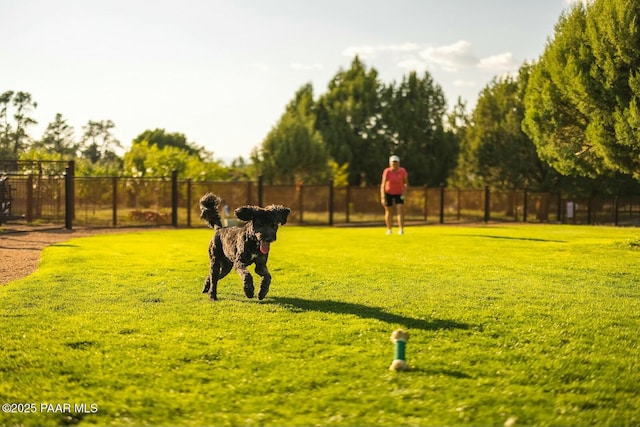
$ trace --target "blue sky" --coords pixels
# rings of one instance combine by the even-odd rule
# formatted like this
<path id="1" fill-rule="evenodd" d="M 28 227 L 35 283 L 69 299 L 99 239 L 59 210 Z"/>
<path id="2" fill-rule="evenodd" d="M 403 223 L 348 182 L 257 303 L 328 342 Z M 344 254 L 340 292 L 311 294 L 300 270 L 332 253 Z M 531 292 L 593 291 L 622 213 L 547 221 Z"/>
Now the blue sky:
<path id="1" fill-rule="evenodd" d="M 79 136 L 88 120 L 112 120 L 116 126 L 113 133 L 127 149 L 132 139 L 149 128 L 184 133 L 189 141 L 213 151 L 216 158 L 228 161 L 238 156 L 248 157 L 277 122 L 296 90 L 306 83 L 312 83 L 316 97 L 325 92 L 329 81 L 341 68 L 346 70 L 357 53 L 368 67 L 376 68 L 383 83 L 398 81 L 412 70 L 430 72 L 437 84 L 441 85 L 451 107 L 459 96 L 468 102 L 469 110 L 474 106 L 479 92 L 496 76 L 515 71 L 525 62 L 539 58 L 562 12 L 569 7 L 570 0 L 343 0 L 246 0 L 230 1 L 206 0 L 157 1 L 121 0 L 0 0 L 0 93 L 8 90 L 29 92 L 39 105 L 32 116 L 40 123 L 29 131 L 38 140 L 49 122 L 60 112 Z"/>

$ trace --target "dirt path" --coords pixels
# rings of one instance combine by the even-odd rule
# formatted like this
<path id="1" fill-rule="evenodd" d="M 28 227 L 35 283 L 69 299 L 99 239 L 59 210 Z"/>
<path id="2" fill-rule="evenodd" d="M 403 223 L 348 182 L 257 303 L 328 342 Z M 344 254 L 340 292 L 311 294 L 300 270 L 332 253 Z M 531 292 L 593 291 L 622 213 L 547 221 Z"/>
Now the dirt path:
<path id="1" fill-rule="evenodd" d="M 87 229 L 73 230 L 59 229 L 40 231 L 3 230 L 0 234 L 0 285 L 25 277 L 37 270 L 41 257 L 41 253 L 44 248 L 52 244 L 63 242 L 73 238 L 85 237 L 97 234 L 140 231 L 140 229 Z M 149 227 L 142 230 L 150 231 Z"/>

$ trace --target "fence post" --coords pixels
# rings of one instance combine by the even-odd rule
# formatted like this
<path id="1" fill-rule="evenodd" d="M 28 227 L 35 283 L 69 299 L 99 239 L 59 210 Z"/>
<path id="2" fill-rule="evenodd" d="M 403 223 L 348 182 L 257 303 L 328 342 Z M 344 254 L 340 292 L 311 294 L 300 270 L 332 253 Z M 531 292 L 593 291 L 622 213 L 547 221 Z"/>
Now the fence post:
<path id="1" fill-rule="evenodd" d="M 526 187 L 524 187 L 523 206 L 523 222 L 525 223 L 527 222 L 528 202 L 528 188 Z"/>
<path id="2" fill-rule="evenodd" d="M 439 223 L 442 224 L 444 223 L 444 209 L 445 189 L 445 184 L 443 183 L 441 184 L 440 185 L 440 205 L 439 214 L 440 218 L 439 219 Z"/>
<path id="3" fill-rule="evenodd" d="M 345 206 L 345 220 L 347 224 L 350 222 L 350 201 L 351 195 L 350 186 L 347 185 L 346 190 L 346 194 L 345 201 L 346 199 Z"/>
<path id="4" fill-rule="evenodd" d="M 192 181 L 191 179 L 187 179 L 187 227 L 191 228 L 191 218 L 192 198 Z"/>
<path id="5" fill-rule="evenodd" d="M 330 179 L 328 184 L 329 186 L 329 199 L 328 203 L 329 203 L 328 207 L 329 213 L 329 225 L 333 227 L 334 206 L 334 180 Z"/>
<path id="6" fill-rule="evenodd" d="M 617 226 L 618 226 L 619 219 L 618 215 L 619 205 L 619 201 L 618 196 L 615 196 L 614 201 L 614 225 Z"/>
<path id="7" fill-rule="evenodd" d="M 296 187 L 298 194 L 298 200 L 299 220 L 299 224 L 302 225 L 303 223 L 303 212 L 304 208 L 303 199 L 303 193 L 304 185 L 302 182 L 298 183 Z"/>
<path id="8" fill-rule="evenodd" d="M 423 207 L 424 213 L 424 221 L 427 222 L 428 218 L 428 186 L 426 183 L 424 186 L 424 203 Z"/>
<path id="9" fill-rule="evenodd" d="M 485 188 L 485 196 L 484 217 L 484 223 L 488 223 L 490 219 L 490 190 L 488 185 L 486 185 Z"/>
<path id="10" fill-rule="evenodd" d="M 587 205 L 587 224 L 590 225 L 592 224 L 592 199 L 591 196 L 588 200 Z"/>
<path id="11" fill-rule="evenodd" d="M 557 194 L 557 220 L 558 224 L 563 222 L 562 214 L 563 210 L 562 203 L 562 195 L 560 191 L 558 191 Z M 574 222 L 575 220 L 575 213 L 574 215 Z"/>
<path id="12" fill-rule="evenodd" d="M 178 182 L 177 178 L 178 178 L 178 170 L 173 170 L 171 174 L 171 183 L 172 215 L 172 226 L 177 228 L 178 224 Z"/>
<path id="13" fill-rule="evenodd" d="M 259 175 L 258 178 L 258 206 L 263 206 L 263 175 Z"/>
<path id="14" fill-rule="evenodd" d="M 34 214 L 33 191 L 33 175 L 27 175 L 26 188 L 26 214 L 25 218 L 28 223 L 32 223 L 34 219 Z M 66 185 L 66 177 L 65 179 L 65 187 Z"/>
<path id="15" fill-rule="evenodd" d="M 73 227 L 74 209 L 75 200 L 74 193 L 74 185 L 75 163 L 74 161 L 70 161 L 65 169 L 65 228 L 71 231 Z"/>
<path id="16" fill-rule="evenodd" d="M 113 227 L 117 227 L 117 200 L 118 198 L 117 193 L 117 189 L 118 177 L 114 176 L 112 179 L 112 219 Z"/>

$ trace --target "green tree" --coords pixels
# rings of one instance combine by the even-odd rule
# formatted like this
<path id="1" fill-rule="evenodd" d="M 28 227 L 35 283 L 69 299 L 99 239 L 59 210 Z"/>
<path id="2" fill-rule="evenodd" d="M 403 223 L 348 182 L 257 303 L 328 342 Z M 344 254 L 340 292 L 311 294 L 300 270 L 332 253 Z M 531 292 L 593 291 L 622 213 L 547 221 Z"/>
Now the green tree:
<path id="1" fill-rule="evenodd" d="M 389 153 L 389 143 L 383 134 L 381 95 L 383 88 L 378 79 L 378 72 L 373 68 L 368 70 L 358 57 L 355 57 L 349 69 L 339 71 L 329 83 L 327 93 L 319 98 L 315 111 L 317 119 L 316 127 L 320 132 L 331 157 L 340 165 L 349 164 L 349 185 L 373 185 L 379 183 L 380 175 Z"/>
<path id="2" fill-rule="evenodd" d="M 53 122 L 49 123 L 43 135 L 42 139 L 34 144 L 35 148 L 44 150 L 51 153 L 58 154 L 62 158 L 74 158 L 80 145 L 74 141 L 74 132 L 73 127 L 69 125 L 65 119 L 63 119 L 62 114 L 57 113 Z"/>
<path id="3" fill-rule="evenodd" d="M 458 147 L 458 156 L 455 166 L 448 179 L 448 184 L 459 188 L 466 188 L 471 187 L 474 180 L 472 161 L 473 154 L 469 142 L 467 135 L 471 125 L 471 116 L 466 112 L 467 104 L 459 96 L 452 110 L 447 116 L 447 126 L 449 131 L 456 140 Z"/>
<path id="4" fill-rule="evenodd" d="M 522 130 L 522 122 L 525 113 L 524 100 L 531 65 L 526 64 L 521 67 L 517 79 L 510 76 L 496 78 L 482 90 L 472 117 L 472 123 L 466 135 L 467 140 L 465 146 L 466 150 L 464 162 L 475 179 L 470 183 L 474 187 L 489 185 L 495 189 L 506 190 L 528 187 L 537 191 L 549 191 L 557 181 L 557 172 L 540 160 L 533 142 Z"/>
<path id="5" fill-rule="evenodd" d="M 525 99 L 526 112 L 524 130 L 536 144 L 540 157 L 564 175 L 596 177 L 609 172 L 619 172 L 640 179 L 640 73 L 638 69 L 640 62 L 640 0 L 595 0 L 589 4 L 577 3 L 561 16 L 555 28 L 554 38 L 549 41 L 540 59 L 533 67 Z"/>
<path id="6" fill-rule="evenodd" d="M 0 127 L 1 125 L 0 134 L 0 158 L 11 158 L 11 139 L 12 127 L 9 121 L 9 109 L 12 97 L 13 97 L 13 91 L 6 91 L 0 95 Z"/>
<path id="7" fill-rule="evenodd" d="M 331 175 L 333 179 L 333 185 L 336 187 L 344 187 L 348 186 L 348 164 L 338 165 L 338 163 L 333 160 L 329 160 L 329 167 L 331 170 Z"/>
<path id="8" fill-rule="evenodd" d="M 169 177 L 175 169 L 178 173 L 178 178 L 183 179 L 189 178 L 195 181 L 224 180 L 228 178 L 230 172 L 217 162 L 203 160 L 196 154 L 190 153 L 183 149 L 172 146 L 165 146 L 161 148 L 157 145 L 152 145 L 145 140 L 132 145 L 123 157 L 123 175 L 133 177 Z"/>
<path id="9" fill-rule="evenodd" d="M 137 144 L 146 141 L 151 145 L 155 145 L 161 149 L 165 147 L 174 147 L 186 152 L 190 155 L 194 155 L 204 160 L 212 155 L 206 151 L 203 147 L 199 147 L 193 143 L 189 143 L 185 135 L 177 132 L 168 133 L 163 129 L 156 129 L 154 130 L 146 130 L 135 138 L 132 142 L 132 144 Z"/>
<path id="10" fill-rule="evenodd" d="M 96 163 L 101 160 L 108 161 L 116 156 L 114 150 L 122 147 L 120 142 L 115 138 L 111 132 L 115 125 L 111 120 L 103 121 L 92 121 L 90 120 L 87 125 L 83 126 L 83 133 L 81 141 L 82 155 L 93 163 Z"/>
<path id="11" fill-rule="evenodd" d="M 122 148 L 121 143 L 113 135 L 111 131 L 116 126 L 111 120 L 103 121 L 90 121 L 83 128 L 83 133 L 80 146 L 83 158 L 88 161 L 88 164 L 84 165 L 83 169 L 86 175 L 105 175 L 109 176 L 118 174 L 122 167 L 122 160 L 115 151 L 116 148 Z"/>
<path id="12" fill-rule="evenodd" d="M 0 97 L 0 156 L 17 159 L 19 154 L 28 148 L 30 142 L 30 138 L 27 132 L 27 127 L 37 124 L 37 121 L 29 116 L 37 106 L 36 102 L 32 100 L 31 94 L 24 92 L 5 91 Z M 14 110 L 11 115 L 10 109 Z"/>
<path id="13" fill-rule="evenodd" d="M 252 153 L 252 160 L 267 182 L 276 184 L 315 183 L 326 181 L 329 175 L 328 157 L 321 134 L 315 128 L 313 89 L 311 84 L 306 84 L 297 91 L 294 98 L 287 106 L 284 113 L 278 122 L 266 137 L 260 148 Z"/>
<path id="14" fill-rule="evenodd" d="M 411 183 L 415 185 L 426 184 L 434 186 L 445 182 L 455 164 L 458 152 L 458 146 L 454 137 L 445 131 L 446 102 L 444 93 L 441 87 L 435 83 L 431 75 L 426 71 L 421 79 L 416 72 L 411 72 L 408 76 L 404 76 L 399 85 L 392 84 L 389 88 L 387 94 L 389 102 L 385 106 L 383 118 L 385 132 L 391 143 L 390 150 L 401 158 L 403 166 L 409 171 Z M 381 161 L 386 164 L 386 156 Z"/>

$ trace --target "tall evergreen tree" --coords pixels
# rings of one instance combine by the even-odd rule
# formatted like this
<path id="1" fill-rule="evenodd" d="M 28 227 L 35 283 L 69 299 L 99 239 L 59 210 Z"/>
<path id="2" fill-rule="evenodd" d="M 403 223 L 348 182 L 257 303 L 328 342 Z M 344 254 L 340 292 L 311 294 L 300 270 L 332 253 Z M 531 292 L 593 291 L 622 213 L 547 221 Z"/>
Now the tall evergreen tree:
<path id="1" fill-rule="evenodd" d="M 466 112 L 467 104 L 459 96 L 452 110 L 447 116 L 447 126 L 448 130 L 455 139 L 458 147 L 458 156 L 454 167 L 449 176 L 448 181 L 449 185 L 461 188 L 466 188 L 471 187 L 474 179 L 472 163 L 472 151 L 467 137 L 471 124 L 471 116 Z"/>
<path id="2" fill-rule="evenodd" d="M 445 132 L 444 123 L 446 112 L 446 101 L 442 88 L 435 83 L 431 75 L 427 72 L 420 78 L 416 72 L 412 72 L 403 78 L 399 85 L 391 85 L 388 91 L 388 101 L 385 105 L 383 120 L 385 127 L 385 134 L 391 141 L 390 150 L 401 157 L 403 165 L 410 173 L 412 184 L 426 184 L 435 186 L 445 182 L 456 161 L 458 149 L 455 138 Z"/>
<path id="3" fill-rule="evenodd" d="M 596 177 L 611 171 L 631 175 L 640 181 L 640 75 L 638 68 L 640 61 L 640 0 L 595 0 L 586 4 L 578 3 L 561 16 L 556 26 L 554 38 L 549 41 L 542 56 L 533 67 L 525 101 L 526 109 L 524 129 L 537 146 L 541 157 L 564 175 Z"/>
<path id="4" fill-rule="evenodd" d="M 508 77 L 495 78 L 481 93 L 472 116 L 472 124 L 467 135 L 467 146 L 470 151 L 467 155 L 467 162 L 471 162 L 470 171 L 476 179 L 471 183 L 475 188 L 485 184 L 501 190 L 509 190 L 526 187 L 538 190 L 549 190 L 555 182 L 557 175 L 551 168 L 539 159 L 535 146 L 528 136 L 523 132 L 521 126 L 524 115 L 524 98 L 531 66 L 526 64 L 520 69 L 518 78 Z"/>
<path id="5" fill-rule="evenodd" d="M 79 147 L 79 146 L 74 140 L 74 132 L 73 127 L 69 125 L 59 112 L 57 113 L 53 122 L 48 124 L 41 140 L 34 144 L 36 148 L 43 149 L 50 153 L 58 154 L 62 158 L 74 158 Z"/>
<path id="6" fill-rule="evenodd" d="M 30 142 L 30 138 L 27 132 L 27 128 L 38 123 L 30 115 L 37 106 L 36 102 L 32 100 L 31 94 L 26 92 L 21 92 L 6 91 L 0 97 L 0 155 L 12 158 L 17 159 L 20 153 L 27 149 Z"/>
<path id="7" fill-rule="evenodd" d="M 121 147 L 121 143 L 115 138 L 111 132 L 115 125 L 111 120 L 103 121 L 92 121 L 90 120 L 86 126 L 83 126 L 82 145 L 82 152 L 85 158 L 89 159 L 92 163 L 96 163 L 101 160 L 108 161 L 115 159 L 117 156 L 114 151 L 117 148 Z"/>
<path id="8" fill-rule="evenodd" d="M 294 98 L 287 106 L 284 113 L 278 122 L 266 137 L 260 148 L 252 153 L 252 160 L 268 183 L 278 184 L 315 183 L 324 181 L 329 177 L 328 155 L 320 133 L 315 128 L 313 89 L 311 84 L 306 84 L 297 91 Z"/>
<path id="9" fill-rule="evenodd" d="M 379 183 L 379 176 L 389 154 L 388 141 L 381 135 L 382 119 L 382 110 L 380 92 L 383 88 L 379 82 L 377 70 L 368 69 L 356 56 L 349 69 L 339 71 L 329 83 L 327 93 L 320 97 L 315 111 L 317 119 L 316 126 L 322 135 L 330 156 L 340 165 L 349 164 L 349 185 L 375 185 Z"/>

